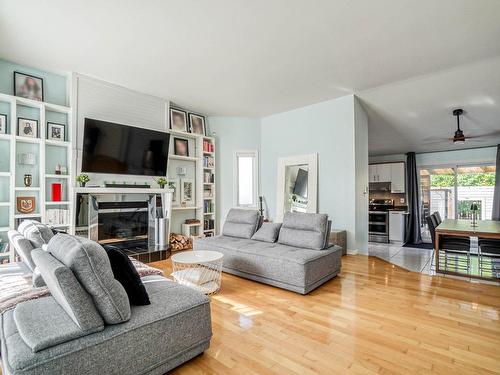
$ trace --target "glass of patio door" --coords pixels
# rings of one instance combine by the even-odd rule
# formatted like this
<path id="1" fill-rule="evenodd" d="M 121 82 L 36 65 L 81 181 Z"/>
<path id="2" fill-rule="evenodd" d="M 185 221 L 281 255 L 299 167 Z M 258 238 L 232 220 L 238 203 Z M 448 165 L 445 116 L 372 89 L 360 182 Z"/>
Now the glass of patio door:
<path id="1" fill-rule="evenodd" d="M 435 212 L 439 212 L 442 219 L 448 218 L 451 219 L 455 218 L 455 186 L 456 176 L 454 167 L 439 166 L 439 167 L 420 168 L 420 191 L 421 205 L 420 209 L 421 215 L 421 234 L 424 242 L 431 242 L 431 237 L 427 225 L 426 218 Z"/>
<path id="2" fill-rule="evenodd" d="M 481 165 L 459 166 L 457 168 L 457 219 L 471 219 L 471 213 L 470 208 L 472 203 L 477 203 L 479 209 L 478 216 L 478 220 L 491 220 L 492 214 L 493 201 L 496 167 L 492 164 Z"/>

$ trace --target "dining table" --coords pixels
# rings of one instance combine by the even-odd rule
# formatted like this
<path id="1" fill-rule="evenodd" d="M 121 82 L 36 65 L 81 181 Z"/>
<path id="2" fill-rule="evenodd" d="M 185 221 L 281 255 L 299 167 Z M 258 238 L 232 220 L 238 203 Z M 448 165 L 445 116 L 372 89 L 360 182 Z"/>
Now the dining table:
<path id="1" fill-rule="evenodd" d="M 471 220 L 461 219 L 445 219 L 435 228 L 435 244 L 434 242 L 436 271 L 438 273 L 455 273 L 445 270 L 441 270 L 439 266 L 439 251 L 440 237 L 443 236 L 474 237 L 493 239 L 500 239 L 500 221 L 488 220 L 480 220 L 476 221 L 475 226 L 473 226 Z M 469 277 L 484 278 L 479 275 L 469 275 Z"/>

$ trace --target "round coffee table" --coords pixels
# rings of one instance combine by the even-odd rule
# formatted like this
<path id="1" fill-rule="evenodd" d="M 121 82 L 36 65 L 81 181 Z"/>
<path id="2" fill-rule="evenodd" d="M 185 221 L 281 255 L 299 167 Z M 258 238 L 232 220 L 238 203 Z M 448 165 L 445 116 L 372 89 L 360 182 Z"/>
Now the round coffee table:
<path id="1" fill-rule="evenodd" d="M 171 256 L 173 271 L 171 275 L 177 283 L 193 288 L 207 295 L 215 294 L 220 290 L 221 284 L 221 277 L 223 258 L 223 254 L 216 251 L 188 251 L 180 253 Z"/>

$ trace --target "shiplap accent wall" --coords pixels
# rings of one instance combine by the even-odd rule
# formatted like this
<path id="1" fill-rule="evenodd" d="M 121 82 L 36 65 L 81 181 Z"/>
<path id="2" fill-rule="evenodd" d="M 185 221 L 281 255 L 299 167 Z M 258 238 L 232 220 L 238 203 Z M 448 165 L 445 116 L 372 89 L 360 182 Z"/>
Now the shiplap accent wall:
<path id="1" fill-rule="evenodd" d="M 74 74 L 73 78 L 74 112 L 74 133 L 76 137 L 73 143 L 75 159 L 73 169 L 78 175 L 81 171 L 81 167 L 84 121 L 86 117 L 122 124 L 162 131 L 168 131 L 168 115 L 169 101 L 165 99 L 138 92 L 116 85 L 79 74 Z M 89 174 L 91 180 L 90 184 L 100 183 L 104 180 L 122 182 L 153 182 L 150 177 L 133 177 L 135 176 Z"/>

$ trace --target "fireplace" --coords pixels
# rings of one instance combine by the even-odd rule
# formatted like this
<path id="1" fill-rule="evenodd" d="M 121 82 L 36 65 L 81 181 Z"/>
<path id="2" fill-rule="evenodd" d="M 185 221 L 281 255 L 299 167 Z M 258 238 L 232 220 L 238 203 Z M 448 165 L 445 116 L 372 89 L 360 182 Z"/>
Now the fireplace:
<path id="1" fill-rule="evenodd" d="M 144 201 L 133 201 L 129 202 L 98 202 L 98 240 L 101 244 L 143 240 L 146 245 L 147 243 L 149 221 L 148 216 L 148 202 Z"/>

